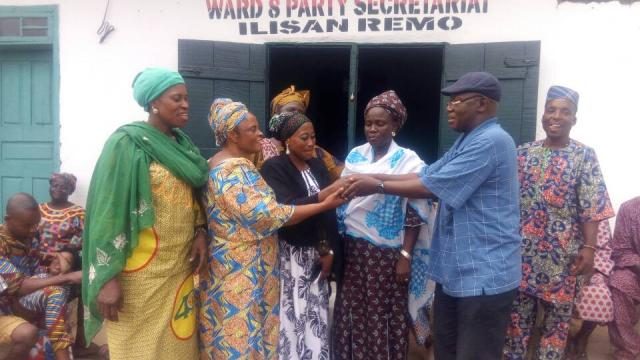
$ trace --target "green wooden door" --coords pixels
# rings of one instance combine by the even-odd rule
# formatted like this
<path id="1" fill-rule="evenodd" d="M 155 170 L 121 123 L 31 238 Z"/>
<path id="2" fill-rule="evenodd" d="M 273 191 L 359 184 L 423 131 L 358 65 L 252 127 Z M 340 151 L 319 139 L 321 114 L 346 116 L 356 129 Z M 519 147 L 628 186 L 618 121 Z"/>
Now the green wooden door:
<path id="1" fill-rule="evenodd" d="M 7 199 L 16 192 L 25 192 L 33 194 L 39 202 L 48 200 L 48 177 L 58 166 L 53 112 L 52 107 L 52 56 L 50 50 L 35 50 L 31 51 L 3 49 L 0 53 L 0 184 L 1 208 L 0 212 L 3 216 Z"/>
<path id="2" fill-rule="evenodd" d="M 256 115 L 263 130 L 267 114 L 265 94 L 265 81 L 266 53 L 264 45 L 246 44 L 211 41 L 189 40 L 179 40 L 178 48 L 179 60 L 179 70 L 185 79 L 188 90 L 190 102 L 190 120 L 185 130 L 199 148 L 203 156 L 210 157 L 216 150 L 213 134 L 207 120 L 211 104 L 214 98 L 226 97 L 246 104 L 250 111 Z"/>
<path id="3" fill-rule="evenodd" d="M 357 101 L 358 77 L 358 61 L 359 47 L 356 43 L 351 45 L 350 62 L 349 92 L 348 118 L 347 137 L 348 141 L 347 148 L 347 153 L 356 146 L 356 135 L 357 111 L 358 105 Z"/>
<path id="4" fill-rule="evenodd" d="M 536 129 L 536 115 L 540 46 L 540 42 L 536 41 L 529 42 L 514 42 L 474 44 L 446 45 L 444 55 L 443 87 L 454 83 L 459 77 L 468 72 L 475 71 L 488 71 L 497 77 L 500 81 L 502 89 L 502 98 L 499 106 L 498 115 L 500 124 L 514 139 L 517 145 L 534 140 Z M 439 156 L 445 153 L 453 144 L 458 135 L 448 127 L 447 120 L 446 102 L 448 98 L 443 96 L 441 102 L 441 111 L 439 131 Z"/>

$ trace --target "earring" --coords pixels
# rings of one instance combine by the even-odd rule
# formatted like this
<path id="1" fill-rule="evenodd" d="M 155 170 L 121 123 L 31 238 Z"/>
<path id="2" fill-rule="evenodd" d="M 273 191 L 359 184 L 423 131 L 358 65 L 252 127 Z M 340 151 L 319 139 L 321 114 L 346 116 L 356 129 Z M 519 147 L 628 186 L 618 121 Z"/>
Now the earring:
<path id="1" fill-rule="evenodd" d="M 158 112 L 159 112 L 157 108 L 153 107 L 152 106 L 152 110 L 153 114 L 158 114 Z"/>
<path id="2" fill-rule="evenodd" d="M 290 144 L 286 143 L 286 154 L 290 154 L 289 145 Z"/>
<path id="3" fill-rule="evenodd" d="M 396 136 L 396 132 L 394 131 L 392 131 L 391 135 L 392 133 L 392 137 L 395 137 Z"/>

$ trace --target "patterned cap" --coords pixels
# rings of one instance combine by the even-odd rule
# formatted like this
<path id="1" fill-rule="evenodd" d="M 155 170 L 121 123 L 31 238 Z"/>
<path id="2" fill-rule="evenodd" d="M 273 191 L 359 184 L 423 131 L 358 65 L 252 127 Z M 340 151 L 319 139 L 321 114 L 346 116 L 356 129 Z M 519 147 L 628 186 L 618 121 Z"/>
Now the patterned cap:
<path id="1" fill-rule="evenodd" d="M 566 87 L 560 86 L 555 85 L 550 87 L 548 91 L 546 100 L 547 102 L 551 100 L 560 99 L 565 99 L 573 103 L 577 108 L 579 100 L 579 96 L 578 92 Z"/>

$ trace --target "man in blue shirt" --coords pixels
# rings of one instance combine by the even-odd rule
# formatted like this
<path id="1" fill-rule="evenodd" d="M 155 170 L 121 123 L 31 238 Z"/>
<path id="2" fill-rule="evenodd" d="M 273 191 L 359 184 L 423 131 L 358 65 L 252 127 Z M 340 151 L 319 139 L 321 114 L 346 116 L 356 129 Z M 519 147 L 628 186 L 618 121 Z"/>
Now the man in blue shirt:
<path id="1" fill-rule="evenodd" d="M 511 309 L 521 277 L 521 239 L 519 231 L 519 185 L 517 175 L 516 150 L 513 139 L 497 123 L 496 112 L 501 93 L 499 82 L 493 75 L 485 72 L 472 72 L 464 75 L 454 84 L 441 90 L 443 94 L 451 97 L 447 105 L 449 127 L 461 133 L 452 147 L 442 158 L 419 174 L 397 175 L 348 176 L 344 197 L 368 195 L 377 192 L 410 197 L 436 197 L 440 202 L 432 243 L 429 275 L 436 283 L 434 306 L 434 346 L 436 359 L 500 359 Z"/>

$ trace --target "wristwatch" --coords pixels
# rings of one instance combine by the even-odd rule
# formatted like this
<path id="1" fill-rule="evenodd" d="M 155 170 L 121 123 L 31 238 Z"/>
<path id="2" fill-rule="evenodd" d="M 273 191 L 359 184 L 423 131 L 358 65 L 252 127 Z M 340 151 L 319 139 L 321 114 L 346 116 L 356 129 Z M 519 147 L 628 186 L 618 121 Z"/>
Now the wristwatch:
<path id="1" fill-rule="evenodd" d="M 378 183 L 377 188 L 377 192 L 380 194 L 384 194 L 385 192 L 384 186 L 384 182 L 382 181 Z"/>

